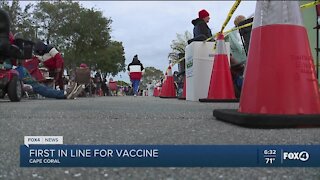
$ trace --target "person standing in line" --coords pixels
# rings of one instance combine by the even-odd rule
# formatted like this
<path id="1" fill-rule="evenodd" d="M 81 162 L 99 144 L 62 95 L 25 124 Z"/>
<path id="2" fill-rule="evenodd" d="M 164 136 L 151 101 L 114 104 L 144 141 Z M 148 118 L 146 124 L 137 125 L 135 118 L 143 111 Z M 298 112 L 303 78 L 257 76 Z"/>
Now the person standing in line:
<path id="1" fill-rule="evenodd" d="M 203 41 L 211 37 L 212 37 L 212 33 L 210 28 L 208 27 L 207 23 L 209 22 L 210 18 L 210 16 L 208 12 L 204 9 L 202 9 L 202 10 L 198 12 L 198 18 L 195 19 L 191 22 L 194 26 L 193 32 L 194 38 L 193 37 L 192 41 Z"/>
<path id="2" fill-rule="evenodd" d="M 240 62 L 244 62 L 248 59 L 247 58 L 244 47 L 242 43 L 241 38 L 239 31 L 240 30 L 237 30 L 232 32 L 226 37 L 226 41 L 229 41 L 230 43 L 230 48 L 232 55 L 240 64 Z M 235 18 L 234 23 L 235 27 L 238 27 L 240 22 L 246 20 L 245 16 L 241 15 L 239 15 Z"/>
<path id="3" fill-rule="evenodd" d="M 128 69 L 130 79 L 132 83 L 133 90 L 134 96 L 137 96 L 138 94 L 139 87 L 140 81 L 142 77 L 144 68 L 143 65 L 138 58 L 138 55 L 135 55 L 132 61 L 128 66 L 127 71 Z"/>

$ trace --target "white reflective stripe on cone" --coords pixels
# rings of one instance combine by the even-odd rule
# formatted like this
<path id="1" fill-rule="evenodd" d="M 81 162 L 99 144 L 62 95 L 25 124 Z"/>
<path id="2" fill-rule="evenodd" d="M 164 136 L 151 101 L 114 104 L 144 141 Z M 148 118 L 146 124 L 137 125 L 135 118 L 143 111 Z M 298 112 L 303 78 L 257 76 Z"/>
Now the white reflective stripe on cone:
<path id="1" fill-rule="evenodd" d="M 227 52 L 226 45 L 224 40 L 217 40 L 217 47 L 216 54 L 227 54 Z"/>
<path id="2" fill-rule="evenodd" d="M 274 24 L 288 24 L 304 26 L 303 24 L 302 17 L 300 11 L 299 1 L 273 1 L 269 0 L 271 1 L 257 1 L 254 20 L 253 27 L 254 28 L 261 26 L 269 25 Z"/>

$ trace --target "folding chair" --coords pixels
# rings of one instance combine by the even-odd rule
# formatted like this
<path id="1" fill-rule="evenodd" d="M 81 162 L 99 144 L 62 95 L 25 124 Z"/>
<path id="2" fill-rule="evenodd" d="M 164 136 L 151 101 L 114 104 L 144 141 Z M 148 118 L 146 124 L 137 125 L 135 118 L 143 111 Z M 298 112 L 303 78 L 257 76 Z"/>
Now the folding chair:
<path id="1" fill-rule="evenodd" d="M 90 69 L 88 67 L 84 68 L 77 67 L 75 73 L 75 82 L 78 84 L 82 84 L 86 86 L 89 86 L 89 94 L 91 97 L 92 93 L 90 79 L 91 79 L 90 74 Z"/>

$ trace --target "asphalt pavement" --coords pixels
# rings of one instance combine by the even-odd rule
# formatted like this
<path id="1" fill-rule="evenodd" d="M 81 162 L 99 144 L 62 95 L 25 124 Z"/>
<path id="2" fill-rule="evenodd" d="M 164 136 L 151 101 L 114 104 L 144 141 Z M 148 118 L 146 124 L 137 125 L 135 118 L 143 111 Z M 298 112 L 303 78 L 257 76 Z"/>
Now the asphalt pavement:
<path id="1" fill-rule="evenodd" d="M 23 143 L 23 137 L 35 135 L 50 136 L 54 135 L 63 136 L 64 144 L 74 145 L 79 144 L 91 145 L 102 144 L 149 144 L 153 145 L 162 144 L 188 144 L 241 145 L 253 144 L 262 145 L 305 145 L 320 144 L 320 128 L 280 129 L 253 129 L 240 127 L 216 120 L 212 115 L 212 110 L 216 108 L 227 108 L 234 109 L 238 107 L 238 103 L 207 103 L 193 102 L 174 99 L 164 99 L 152 97 L 95 97 L 91 98 L 80 98 L 73 100 L 33 99 L 24 99 L 17 103 L 6 100 L 0 100 L 0 179 L 121 179 L 163 179 L 167 180 L 184 179 L 259 179 L 263 180 L 272 179 L 320 179 L 320 168 L 174 168 L 49 168 L 19 168 L 20 161 L 19 148 Z"/>

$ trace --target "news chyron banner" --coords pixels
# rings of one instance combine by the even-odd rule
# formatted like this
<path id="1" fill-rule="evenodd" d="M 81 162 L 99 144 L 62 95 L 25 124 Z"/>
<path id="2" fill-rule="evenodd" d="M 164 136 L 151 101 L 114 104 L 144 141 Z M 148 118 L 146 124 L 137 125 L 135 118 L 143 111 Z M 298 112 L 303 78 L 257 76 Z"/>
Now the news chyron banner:
<path id="1" fill-rule="evenodd" d="M 25 144 L 20 146 L 20 166 L 23 167 L 320 167 L 320 145 L 67 145 L 63 144 L 63 136 L 25 136 Z"/>

